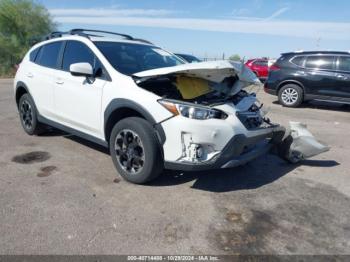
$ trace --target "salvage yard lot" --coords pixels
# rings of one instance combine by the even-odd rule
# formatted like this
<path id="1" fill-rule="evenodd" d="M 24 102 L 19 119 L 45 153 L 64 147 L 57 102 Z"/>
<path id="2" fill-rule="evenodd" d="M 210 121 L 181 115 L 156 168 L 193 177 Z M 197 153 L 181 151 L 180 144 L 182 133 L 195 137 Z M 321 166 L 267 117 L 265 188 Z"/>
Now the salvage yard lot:
<path id="1" fill-rule="evenodd" d="M 266 155 L 244 166 L 235 169 L 194 173 L 165 172 L 160 178 L 148 185 L 140 186 L 125 182 L 116 172 L 107 151 L 103 148 L 64 133 L 53 130 L 39 137 L 25 135 L 21 127 L 13 99 L 12 80 L 0 80 L 0 254 L 304 254 L 350 254 L 350 106 L 314 103 L 295 109 L 284 108 L 275 102 L 276 98 L 258 90 L 258 97 L 270 111 L 269 116 L 272 120 L 287 125 L 289 120 L 305 122 L 310 130 L 317 138 L 331 146 L 330 151 L 297 165 L 290 165 L 272 155 Z"/>

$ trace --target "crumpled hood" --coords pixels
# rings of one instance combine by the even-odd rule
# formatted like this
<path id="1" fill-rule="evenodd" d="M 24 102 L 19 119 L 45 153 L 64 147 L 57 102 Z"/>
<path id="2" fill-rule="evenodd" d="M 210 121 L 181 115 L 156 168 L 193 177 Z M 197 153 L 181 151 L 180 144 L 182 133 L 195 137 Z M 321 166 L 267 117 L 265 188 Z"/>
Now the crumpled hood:
<path id="1" fill-rule="evenodd" d="M 196 77 L 208 80 L 216 83 L 220 83 L 226 78 L 232 76 L 237 75 L 241 83 L 239 89 L 245 86 L 253 84 L 260 84 L 259 80 L 251 70 L 244 65 L 244 63 L 229 61 L 221 60 L 223 61 L 214 61 L 184 64 L 176 66 L 171 67 L 167 67 L 143 71 L 132 75 L 141 79 L 137 81 L 141 82 L 148 79 L 159 76 L 173 74 L 179 74 L 186 75 L 192 77 Z"/>

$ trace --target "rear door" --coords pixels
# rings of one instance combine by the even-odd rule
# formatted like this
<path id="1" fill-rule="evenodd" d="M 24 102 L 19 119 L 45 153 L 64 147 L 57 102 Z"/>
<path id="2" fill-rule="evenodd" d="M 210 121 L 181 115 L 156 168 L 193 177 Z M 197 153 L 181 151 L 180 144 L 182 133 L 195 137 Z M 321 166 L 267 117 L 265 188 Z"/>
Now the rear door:
<path id="1" fill-rule="evenodd" d="M 30 82 L 30 92 L 33 97 L 36 104 L 38 110 L 41 115 L 50 118 L 52 117 L 54 108 L 53 107 L 53 98 L 54 78 L 57 71 L 59 54 L 60 54 L 63 42 L 61 41 L 46 44 L 40 47 L 37 54 L 33 54 L 32 61 L 33 58 L 34 63 L 28 71 L 27 76 Z"/>
<path id="2" fill-rule="evenodd" d="M 337 72 L 336 79 L 337 77 L 336 86 L 336 90 L 335 90 L 337 98 L 344 98 L 348 101 L 350 101 L 350 56 L 339 56 L 337 62 Z"/>
<path id="3" fill-rule="evenodd" d="M 105 70 L 90 48 L 85 43 L 78 41 L 67 41 L 64 50 L 61 68 L 55 79 L 54 100 L 56 119 L 56 121 L 64 125 L 88 134 L 97 137 L 103 137 L 101 127 L 101 103 L 103 88 L 107 82 Z M 82 76 L 73 76 L 69 70 L 71 64 L 83 62 L 89 63 L 94 69 L 96 76 L 88 79 Z"/>
<path id="4" fill-rule="evenodd" d="M 306 75 L 303 77 L 304 81 L 304 85 L 307 90 L 307 94 L 319 97 L 325 97 L 334 96 L 336 93 L 336 76 L 335 63 L 336 57 L 332 55 L 310 55 L 306 57 L 305 66 L 306 70 L 305 71 Z"/>

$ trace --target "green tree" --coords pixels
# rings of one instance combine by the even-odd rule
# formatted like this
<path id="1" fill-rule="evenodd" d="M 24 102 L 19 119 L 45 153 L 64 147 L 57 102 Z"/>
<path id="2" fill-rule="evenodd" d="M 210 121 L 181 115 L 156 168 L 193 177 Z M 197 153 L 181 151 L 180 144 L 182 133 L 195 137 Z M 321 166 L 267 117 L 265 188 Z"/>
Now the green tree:
<path id="1" fill-rule="evenodd" d="M 240 61 L 241 59 L 241 57 L 237 54 L 233 54 L 235 55 L 231 55 L 229 58 L 229 60 L 234 61 Z"/>
<path id="2" fill-rule="evenodd" d="M 52 31 L 54 31 L 56 26 L 51 17 L 47 9 L 33 0 L 0 0 L 0 75 L 9 75 L 13 70 L 15 64 L 19 63 L 27 51 L 33 43 L 40 40 L 45 35 Z"/>

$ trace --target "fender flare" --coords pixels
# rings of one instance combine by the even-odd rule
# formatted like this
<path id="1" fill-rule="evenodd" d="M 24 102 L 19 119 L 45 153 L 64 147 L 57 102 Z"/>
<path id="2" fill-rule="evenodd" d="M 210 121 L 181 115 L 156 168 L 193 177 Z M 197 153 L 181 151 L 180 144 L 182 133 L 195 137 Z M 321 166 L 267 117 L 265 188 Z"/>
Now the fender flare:
<path id="1" fill-rule="evenodd" d="M 305 93 L 305 89 L 304 85 L 300 82 L 296 80 L 285 80 L 283 81 L 278 85 L 277 90 L 277 94 L 279 91 L 284 85 L 289 84 L 295 84 L 301 87 L 304 93 Z"/>
<path id="2" fill-rule="evenodd" d="M 15 93 L 17 92 L 18 88 L 22 87 L 22 88 L 26 89 L 26 90 L 29 94 L 29 90 L 27 86 L 24 82 L 20 81 L 19 80 L 16 84 Z"/>
<path id="3" fill-rule="evenodd" d="M 27 86 L 24 82 L 20 81 L 19 80 L 16 84 L 15 93 L 14 91 L 15 95 L 14 93 L 15 98 L 14 96 L 17 105 L 18 107 L 17 101 L 18 103 L 17 98 L 17 93 L 19 88 L 24 88 L 29 95 L 32 99 L 34 102 L 35 105 L 35 102 L 32 95 L 31 94 L 28 87 Z"/>
<path id="4" fill-rule="evenodd" d="M 131 100 L 122 98 L 116 98 L 111 101 L 106 108 L 104 112 L 104 130 L 106 131 L 107 124 L 109 119 L 113 112 L 117 111 L 116 110 L 124 108 L 133 110 L 142 116 L 154 127 L 157 137 L 161 146 L 162 145 L 164 144 L 166 139 L 165 133 L 163 129 L 160 124 L 156 122 L 156 121 L 147 109 L 146 109 L 141 105 Z"/>
<path id="5" fill-rule="evenodd" d="M 26 93 L 30 93 L 29 90 L 29 89 L 25 83 L 21 81 L 19 81 L 16 83 L 15 94 L 17 92 L 18 88 L 22 87 L 23 88 L 28 92 Z"/>

